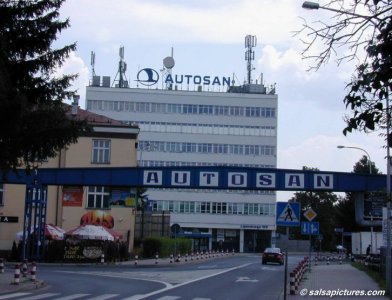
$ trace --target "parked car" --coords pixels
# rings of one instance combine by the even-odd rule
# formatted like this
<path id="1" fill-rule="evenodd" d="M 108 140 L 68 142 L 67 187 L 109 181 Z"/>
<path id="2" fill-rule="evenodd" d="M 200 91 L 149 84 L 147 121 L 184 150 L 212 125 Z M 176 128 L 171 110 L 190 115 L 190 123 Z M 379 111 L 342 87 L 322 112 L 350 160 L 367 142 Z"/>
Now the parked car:
<path id="1" fill-rule="evenodd" d="M 347 251 L 348 250 L 341 245 L 337 245 L 336 248 L 336 252 L 341 253 L 346 253 Z"/>
<path id="2" fill-rule="evenodd" d="M 262 264 L 266 264 L 269 262 L 278 263 L 281 265 L 285 264 L 284 263 L 284 255 L 281 251 L 280 248 L 266 248 L 262 255 Z"/>

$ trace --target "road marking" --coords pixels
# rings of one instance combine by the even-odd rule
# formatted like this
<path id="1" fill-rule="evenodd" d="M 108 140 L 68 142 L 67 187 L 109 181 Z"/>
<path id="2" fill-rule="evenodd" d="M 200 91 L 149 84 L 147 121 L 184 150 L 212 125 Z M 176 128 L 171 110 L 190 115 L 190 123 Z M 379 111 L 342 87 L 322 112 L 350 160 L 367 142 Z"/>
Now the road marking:
<path id="1" fill-rule="evenodd" d="M 278 268 L 266 267 L 262 267 L 261 269 L 263 270 L 274 271 L 278 270 Z"/>
<path id="2" fill-rule="evenodd" d="M 240 277 L 235 281 L 238 282 L 252 282 L 254 283 L 259 281 L 256 279 L 251 279 L 248 277 Z"/>
<path id="3" fill-rule="evenodd" d="M 90 295 L 91 294 L 74 294 L 67 296 L 54 299 L 55 300 L 70 300 L 79 298 Z"/>
<path id="4" fill-rule="evenodd" d="M 156 299 L 157 300 L 175 300 L 181 298 L 178 296 L 165 296 L 161 297 Z"/>
<path id="5" fill-rule="evenodd" d="M 198 266 L 197 269 L 212 269 L 217 267 L 217 265 L 208 265 L 204 266 Z"/>
<path id="6" fill-rule="evenodd" d="M 91 298 L 85 299 L 88 300 L 103 300 L 112 298 L 119 295 L 120 294 L 103 294 L 103 295 Z"/>
<path id="7" fill-rule="evenodd" d="M 13 293 L 11 294 L 0 296 L 0 300 L 13 298 L 21 296 L 23 296 L 31 294 L 32 293 Z"/>
<path id="8" fill-rule="evenodd" d="M 45 293 L 43 294 L 37 295 L 29 297 L 20 298 L 19 300 L 34 300 L 46 298 L 51 297 L 57 295 L 59 295 L 59 293 Z"/>
<path id="9" fill-rule="evenodd" d="M 238 269 L 243 268 L 252 264 L 253 263 L 249 263 L 234 267 L 212 274 L 211 274 L 198 278 L 169 287 L 164 288 L 147 294 L 141 295 L 135 295 L 131 297 L 123 299 L 121 300 L 140 300 L 148 297 L 153 296 L 172 289 L 186 285 L 202 280 L 219 275 Z"/>

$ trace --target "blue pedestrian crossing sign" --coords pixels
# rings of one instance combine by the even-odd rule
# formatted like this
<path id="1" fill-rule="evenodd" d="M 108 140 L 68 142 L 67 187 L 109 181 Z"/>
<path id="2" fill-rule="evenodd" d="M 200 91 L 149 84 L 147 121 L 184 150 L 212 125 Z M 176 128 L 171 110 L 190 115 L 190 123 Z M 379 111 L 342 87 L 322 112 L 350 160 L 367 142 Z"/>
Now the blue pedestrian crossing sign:
<path id="1" fill-rule="evenodd" d="M 306 235 L 319 235 L 319 222 L 302 222 L 301 225 L 301 234 Z"/>
<path id="2" fill-rule="evenodd" d="M 276 225 L 279 226 L 296 226 L 296 227 L 300 226 L 300 203 L 282 202 L 277 202 L 276 211 Z"/>

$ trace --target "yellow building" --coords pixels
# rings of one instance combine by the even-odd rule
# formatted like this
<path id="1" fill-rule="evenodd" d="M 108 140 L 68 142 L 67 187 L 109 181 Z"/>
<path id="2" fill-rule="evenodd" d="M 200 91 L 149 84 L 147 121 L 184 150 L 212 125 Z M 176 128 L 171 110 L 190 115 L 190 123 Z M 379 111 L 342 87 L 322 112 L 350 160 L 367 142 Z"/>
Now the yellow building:
<path id="1" fill-rule="evenodd" d="M 129 252 L 133 247 L 135 220 L 135 192 L 129 187 L 75 186 L 48 186 L 46 223 L 56 225 L 62 228 L 66 231 L 82 224 L 99 224 L 112 229 L 122 235 L 122 239 L 127 242 Z M 127 125 L 121 122 L 74 107 L 69 117 L 85 119 L 93 126 L 93 132 L 79 138 L 78 142 L 61 151 L 57 157 L 42 163 L 38 168 L 107 167 L 136 167 L 137 140 L 139 129 L 137 125 Z M 26 185 L 0 183 L 0 252 L 11 250 L 13 243 L 16 238 L 16 233 L 21 231 L 23 227 Z"/>

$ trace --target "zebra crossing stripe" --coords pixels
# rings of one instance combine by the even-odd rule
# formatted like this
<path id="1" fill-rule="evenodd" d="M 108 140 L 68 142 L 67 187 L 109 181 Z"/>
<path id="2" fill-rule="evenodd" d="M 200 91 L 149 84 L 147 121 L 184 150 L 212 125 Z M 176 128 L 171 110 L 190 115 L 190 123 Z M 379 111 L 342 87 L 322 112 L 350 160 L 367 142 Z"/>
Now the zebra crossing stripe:
<path id="1" fill-rule="evenodd" d="M 67 296 L 54 299 L 52 300 L 70 300 L 79 298 L 84 297 L 92 294 L 73 294 L 68 296 Z"/>
<path id="2" fill-rule="evenodd" d="M 117 296 L 120 294 L 104 294 L 96 297 L 85 299 L 88 300 L 103 300 L 112 298 Z"/>
<path id="3" fill-rule="evenodd" d="M 13 298 L 27 295 L 32 294 L 30 293 L 13 293 L 11 294 L 0 296 L 0 300 Z"/>
<path id="4" fill-rule="evenodd" d="M 45 293 L 43 294 L 27 297 L 17 299 L 20 300 L 35 300 L 42 299 L 50 297 L 57 295 L 59 295 L 59 293 Z"/>

